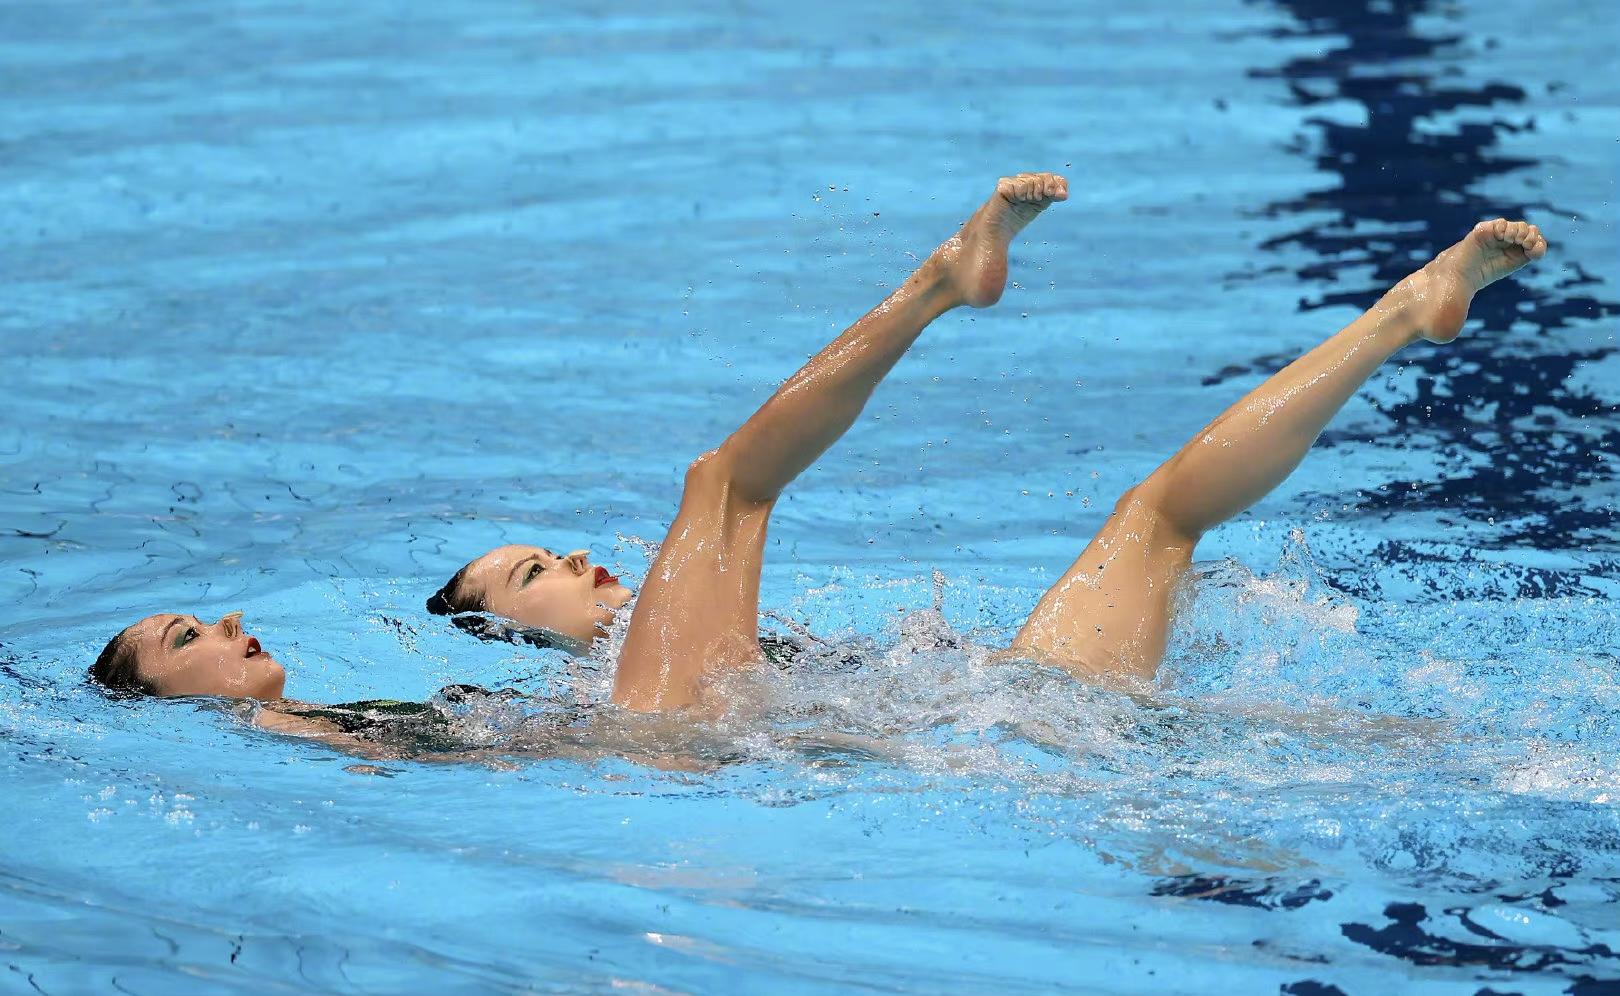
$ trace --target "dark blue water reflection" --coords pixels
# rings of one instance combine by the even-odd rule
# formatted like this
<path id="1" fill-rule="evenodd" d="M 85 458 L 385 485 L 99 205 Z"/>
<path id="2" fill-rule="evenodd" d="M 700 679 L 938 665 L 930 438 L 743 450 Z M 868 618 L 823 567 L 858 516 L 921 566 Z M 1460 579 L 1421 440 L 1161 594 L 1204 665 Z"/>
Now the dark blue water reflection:
<path id="1" fill-rule="evenodd" d="M 1501 150 L 1502 134 L 1537 131 L 1537 117 L 1520 109 L 1528 96 L 1524 84 L 1490 78 L 1489 58 L 1463 58 L 1469 45 L 1488 54 L 1495 41 L 1469 38 L 1453 27 L 1458 9 L 1426 0 L 1261 0 L 1290 15 L 1295 23 L 1266 33 L 1276 40 L 1317 39 L 1322 51 L 1251 70 L 1252 77 L 1280 81 L 1291 105 L 1305 109 L 1336 105 L 1334 113 L 1313 115 L 1290 148 L 1336 182 L 1260 208 L 1269 217 L 1303 216 L 1301 227 L 1264 241 L 1258 248 L 1290 259 L 1284 266 L 1310 288 L 1299 304 L 1305 310 L 1346 305 L 1366 309 L 1392 284 L 1484 218 L 1500 216 L 1538 220 L 1549 230 L 1551 253 L 1559 253 L 1559 222 L 1581 219 L 1550 189 L 1540 197 L 1504 195 L 1494 178 L 1515 177 L 1534 190 L 1539 160 Z M 1565 277 L 1505 281 L 1477 298 L 1470 314 L 1483 325 L 1446 349 L 1413 349 L 1405 360 L 1423 371 L 1416 392 L 1377 400 L 1390 445 L 1431 447 L 1443 460 L 1439 478 L 1397 479 L 1356 503 L 1367 514 L 1424 507 L 1492 524 L 1482 542 L 1568 548 L 1596 543 L 1613 548 L 1616 463 L 1594 455 L 1620 453 L 1620 405 L 1576 384 L 1576 373 L 1615 352 L 1610 339 L 1592 335 L 1588 347 L 1570 348 L 1576 337 L 1551 338 L 1546 333 L 1573 327 L 1595 332 L 1593 321 L 1620 314 L 1614 292 L 1575 258 L 1558 260 Z M 1277 352 L 1225 370 L 1210 382 L 1280 366 L 1292 355 Z M 1326 432 L 1323 442 L 1366 442 L 1366 428 Z M 1345 104 L 1364 112 L 1364 120 L 1346 124 Z M 1594 490 L 1601 502 L 1571 501 Z M 1563 83 L 1535 83 L 1556 94 Z"/>

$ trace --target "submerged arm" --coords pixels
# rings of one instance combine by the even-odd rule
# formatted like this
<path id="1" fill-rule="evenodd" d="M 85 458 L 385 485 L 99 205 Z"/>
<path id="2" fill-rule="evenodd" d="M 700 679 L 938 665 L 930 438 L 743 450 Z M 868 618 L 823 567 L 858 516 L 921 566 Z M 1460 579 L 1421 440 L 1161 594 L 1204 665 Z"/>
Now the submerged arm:
<path id="1" fill-rule="evenodd" d="M 281 735 L 317 741 L 335 750 L 369 760 L 396 760 L 396 754 L 344 730 L 328 720 L 312 718 L 268 708 L 262 708 L 253 716 L 252 721 L 258 728 Z"/>

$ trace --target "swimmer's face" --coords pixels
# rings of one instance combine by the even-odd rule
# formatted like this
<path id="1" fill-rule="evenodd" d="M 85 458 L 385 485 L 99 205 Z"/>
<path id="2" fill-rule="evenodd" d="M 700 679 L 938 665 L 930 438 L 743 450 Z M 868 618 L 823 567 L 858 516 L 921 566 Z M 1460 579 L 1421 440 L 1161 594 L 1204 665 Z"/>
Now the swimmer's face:
<path id="1" fill-rule="evenodd" d="M 281 698 L 285 681 L 285 669 L 260 647 L 258 641 L 243 631 L 239 613 L 230 614 L 209 625 L 190 615 L 161 614 L 148 617 L 128 629 L 123 638 L 132 641 L 139 679 L 158 696 L 215 696 L 272 700 Z"/>
<path id="2" fill-rule="evenodd" d="M 481 593 L 483 610 L 531 626 L 553 631 L 587 645 L 611 624 L 615 610 L 629 602 L 633 592 L 605 569 L 589 564 L 588 551 L 580 550 L 561 556 L 539 546 L 511 545 L 496 548 L 471 562 L 466 568 L 462 587 L 475 598 Z"/>

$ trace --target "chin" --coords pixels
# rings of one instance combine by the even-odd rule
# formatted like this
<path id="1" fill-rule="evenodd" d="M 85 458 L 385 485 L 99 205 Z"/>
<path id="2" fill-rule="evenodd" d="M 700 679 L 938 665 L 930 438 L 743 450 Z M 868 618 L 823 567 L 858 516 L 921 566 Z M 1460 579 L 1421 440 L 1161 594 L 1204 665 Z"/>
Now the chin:
<path id="1" fill-rule="evenodd" d="M 258 697 L 268 701 L 282 698 L 286 679 L 286 673 L 283 666 L 272 660 L 268 664 L 264 681 L 262 686 L 264 694 Z"/>

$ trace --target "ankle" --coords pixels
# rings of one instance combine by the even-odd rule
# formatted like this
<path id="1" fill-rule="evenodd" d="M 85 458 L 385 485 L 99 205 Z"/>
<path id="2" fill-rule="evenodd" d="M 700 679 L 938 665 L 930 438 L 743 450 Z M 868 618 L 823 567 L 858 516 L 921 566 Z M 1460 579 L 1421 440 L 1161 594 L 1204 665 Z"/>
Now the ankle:
<path id="1" fill-rule="evenodd" d="M 1390 342 L 1392 353 L 1423 338 L 1422 317 L 1430 282 L 1426 269 L 1420 269 L 1404 278 L 1387 291 L 1371 311 L 1376 316 L 1378 335 Z"/>
<path id="2" fill-rule="evenodd" d="M 954 240 L 937 248 L 909 278 L 906 285 L 914 297 L 942 313 L 967 304 L 958 282 L 954 278 L 954 262 L 961 252 L 961 245 Z"/>

